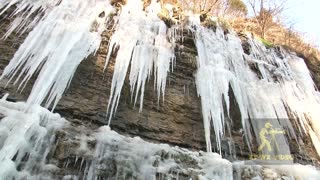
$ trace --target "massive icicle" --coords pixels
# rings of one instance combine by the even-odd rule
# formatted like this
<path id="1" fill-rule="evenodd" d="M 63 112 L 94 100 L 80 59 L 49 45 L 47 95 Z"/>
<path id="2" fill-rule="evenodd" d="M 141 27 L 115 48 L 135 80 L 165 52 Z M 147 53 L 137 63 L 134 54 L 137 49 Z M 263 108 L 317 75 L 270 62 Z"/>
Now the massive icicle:
<path id="1" fill-rule="evenodd" d="M 111 93 L 109 101 L 108 110 L 110 113 L 109 124 L 112 117 L 113 112 L 116 111 L 119 102 L 121 90 L 130 64 L 131 68 L 129 77 L 132 95 L 135 91 L 134 105 L 136 103 L 140 90 L 140 111 L 142 110 L 144 90 L 147 78 L 151 76 L 152 71 L 154 71 L 155 82 L 159 99 L 161 93 L 164 94 L 167 74 L 169 70 L 171 61 L 174 59 L 174 44 L 169 42 L 170 34 L 164 22 L 157 17 L 157 16 L 161 9 L 160 4 L 155 2 L 155 0 L 152 1 L 150 6 L 143 12 L 143 2 L 140 0 L 129 0 L 126 5 L 122 8 L 117 25 L 116 30 L 112 36 L 110 42 L 109 51 L 107 56 L 106 65 L 108 64 L 111 53 L 117 48 L 117 56 L 115 62 L 114 73 L 112 81 Z"/>
<path id="2" fill-rule="evenodd" d="M 210 137 L 210 127 L 212 122 L 215 133 L 217 146 L 220 151 L 220 140 L 224 132 L 224 115 L 226 111 L 229 115 L 229 98 L 228 93 L 230 84 L 233 89 L 237 101 L 241 103 L 243 101 L 237 77 L 244 74 L 240 74 L 242 69 L 245 69 L 245 64 L 238 59 L 242 57 L 241 44 L 239 39 L 231 36 L 230 44 L 226 41 L 222 30 L 218 28 L 216 33 L 200 25 L 199 17 L 190 18 L 191 24 L 191 30 L 195 30 L 195 40 L 198 53 L 198 68 L 196 76 L 196 83 L 199 96 L 201 96 L 202 112 L 205 131 L 205 136 L 207 145 L 207 149 L 210 153 L 212 151 Z M 246 119 L 246 110 L 240 105 L 240 111 L 243 116 L 242 119 Z M 246 127 L 247 123 L 243 123 L 243 126 Z M 223 101 L 226 105 L 226 107 L 223 106 Z"/>
<path id="3" fill-rule="evenodd" d="M 112 6 L 106 0 L 85 0 L 81 1 L 73 0 L 63 0 L 58 5 L 53 7 L 41 20 L 29 34 L 4 71 L 1 78 L 7 76 L 12 80 L 16 74 L 19 74 L 15 82 L 16 83 L 21 80 L 19 88 L 22 89 L 30 78 L 40 69 L 41 70 L 30 95 L 27 102 L 29 105 L 34 104 L 41 104 L 47 96 L 46 107 L 52 104 L 55 106 L 70 82 L 75 71 L 81 61 L 89 55 L 95 52 L 99 47 L 101 40 L 101 34 L 105 27 L 105 22 L 107 17 L 113 10 Z M 37 6 L 33 5 L 32 7 L 41 7 L 47 5 L 46 3 L 41 4 L 40 1 L 36 1 Z M 28 4 L 31 6 L 31 2 Z M 20 9 L 18 5 L 18 11 Z"/>

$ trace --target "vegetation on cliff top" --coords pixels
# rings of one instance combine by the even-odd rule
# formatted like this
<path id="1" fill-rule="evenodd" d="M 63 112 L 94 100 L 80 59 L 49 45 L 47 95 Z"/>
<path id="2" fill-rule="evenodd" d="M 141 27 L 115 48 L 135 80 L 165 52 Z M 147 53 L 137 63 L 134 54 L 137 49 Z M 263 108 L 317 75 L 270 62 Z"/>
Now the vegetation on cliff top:
<path id="1" fill-rule="evenodd" d="M 267 46 L 272 45 L 280 45 L 292 51 L 296 52 L 299 56 L 303 56 L 309 61 L 320 61 L 320 53 L 318 47 L 314 41 L 307 40 L 303 34 L 294 29 L 292 21 L 284 17 L 284 12 L 289 6 L 288 0 L 162 0 L 162 4 L 168 3 L 177 5 L 178 6 L 185 11 L 190 10 L 195 13 L 199 13 L 206 16 L 215 16 L 228 22 L 235 31 L 240 32 L 250 32 L 261 38 L 263 43 Z M 249 15 L 248 12 L 252 12 Z"/>

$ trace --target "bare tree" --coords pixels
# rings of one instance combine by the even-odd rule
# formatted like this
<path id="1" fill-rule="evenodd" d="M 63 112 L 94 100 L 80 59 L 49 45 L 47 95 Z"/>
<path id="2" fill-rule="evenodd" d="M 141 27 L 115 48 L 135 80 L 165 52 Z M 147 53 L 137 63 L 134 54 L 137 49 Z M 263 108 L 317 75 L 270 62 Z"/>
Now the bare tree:
<path id="1" fill-rule="evenodd" d="M 193 11 L 194 12 L 198 13 L 203 12 L 209 13 L 216 9 L 215 6 L 216 6 L 223 0 L 179 0 L 182 5 L 184 9 L 188 9 Z"/>
<path id="2" fill-rule="evenodd" d="M 271 27 L 274 23 L 274 18 L 281 15 L 281 14 L 285 9 L 287 0 L 248 0 L 249 3 L 252 9 L 260 29 L 260 35 L 263 39 L 264 38 L 266 33 Z"/>
<path id="3" fill-rule="evenodd" d="M 225 0 L 224 3 L 224 8 L 223 17 L 228 16 L 232 18 L 238 17 L 242 17 L 246 16 L 248 12 L 246 4 L 241 0 Z"/>

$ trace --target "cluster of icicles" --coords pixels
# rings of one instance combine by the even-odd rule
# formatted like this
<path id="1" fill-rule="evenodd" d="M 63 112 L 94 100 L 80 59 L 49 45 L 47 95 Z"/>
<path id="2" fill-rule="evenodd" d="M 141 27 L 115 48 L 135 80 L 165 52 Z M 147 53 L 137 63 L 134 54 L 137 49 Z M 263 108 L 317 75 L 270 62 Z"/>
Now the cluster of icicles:
<path id="1" fill-rule="evenodd" d="M 301 133 L 309 134 L 320 155 L 320 125 L 317 121 L 320 117 L 320 96 L 314 85 L 304 61 L 293 54 L 281 50 L 268 49 L 260 42 L 251 37 L 247 37 L 251 48 L 249 55 L 244 53 L 240 40 L 234 32 L 226 33 L 219 27 L 214 31 L 201 26 L 199 16 L 189 13 L 188 22 L 184 27 L 180 25 L 174 25 L 169 29 L 158 16 L 162 7 L 156 0 L 152 0 L 150 5 L 143 10 L 143 2 L 139 0 L 128 0 L 117 16 L 113 17 L 115 10 L 110 4 L 108 0 L 51 0 L 47 1 L 39 0 L 0 0 L 1 14 L 14 5 L 16 9 L 12 14 L 15 18 L 4 38 L 8 37 L 14 31 L 22 33 L 31 30 L 23 43 L 3 72 L 1 78 L 8 77 L 10 82 L 18 83 L 21 91 L 32 75 L 40 71 L 27 102 L 28 106 L 45 102 L 47 108 L 51 105 L 56 106 L 81 61 L 98 50 L 101 40 L 101 34 L 112 21 L 111 16 L 115 23 L 114 32 L 109 42 L 109 49 L 105 66 L 107 66 L 112 53 L 117 53 L 108 108 L 109 122 L 117 108 L 120 98 L 121 90 L 128 72 L 132 95 L 135 103 L 140 100 L 140 111 L 142 110 L 144 90 L 147 80 L 153 75 L 155 79 L 155 87 L 158 94 L 158 100 L 164 97 L 167 76 L 175 59 L 174 52 L 175 40 L 181 38 L 176 34 L 182 27 L 193 33 L 198 55 L 197 60 L 196 87 L 201 100 L 207 150 L 211 153 L 210 128 L 214 128 L 218 152 L 221 148 L 220 141 L 224 134 L 225 120 L 225 113 L 229 117 L 230 102 L 229 91 L 233 92 L 241 113 L 241 118 L 244 133 L 249 144 L 253 141 L 253 136 L 258 137 L 259 130 L 269 121 L 277 128 L 286 128 L 289 138 L 297 138 L 289 118 L 293 118 Z M 285 152 L 290 151 L 284 136 L 279 136 L 279 151 Z M 171 6 L 167 6 L 171 15 Z"/>

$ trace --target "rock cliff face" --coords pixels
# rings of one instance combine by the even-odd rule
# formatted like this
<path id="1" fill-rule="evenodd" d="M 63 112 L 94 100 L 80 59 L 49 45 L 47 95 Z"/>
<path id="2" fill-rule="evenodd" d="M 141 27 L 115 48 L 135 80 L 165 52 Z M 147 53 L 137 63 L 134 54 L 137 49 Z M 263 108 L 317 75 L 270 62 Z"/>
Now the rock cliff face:
<path id="1" fill-rule="evenodd" d="M 172 70 L 169 74 L 164 100 L 157 101 L 157 95 L 154 89 L 154 85 L 153 78 L 150 78 L 146 87 L 143 107 L 143 111 L 139 114 L 139 108 L 133 106 L 128 83 L 124 85 L 118 110 L 112 119 L 111 128 L 119 133 L 134 136 L 138 136 L 148 141 L 166 143 L 195 150 L 205 150 L 206 145 L 204 138 L 204 134 L 200 100 L 197 95 L 194 77 L 196 69 L 196 59 L 197 53 L 192 34 L 184 31 L 184 39 L 177 43 L 175 50 L 176 61 Z M 103 33 L 103 41 L 99 50 L 96 55 L 92 55 L 82 62 L 76 72 L 70 86 L 54 111 L 60 114 L 72 123 L 75 129 L 85 127 L 94 129 L 107 123 L 106 110 L 109 97 L 114 63 L 114 56 L 104 73 L 103 71 L 104 61 L 106 57 L 109 38 L 112 32 L 109 30 Z M 241 125 L 241 121 L 233 122 L 232 131 L 232 139 L 224 139 L 222 142 L 222 151 L 224 157 L 231 160 L 238 159 L 247 159 L 250 153 L 242 136 L 237 131 Z M 0 74 L 24 39 L 26 34 L 21 35 L 13 34 L 6 41 L 0 40 Z M 304 163 L 309 163 L 318 158 L 310 142 L 307 139 L 303 144 L 307 144 L 306 149 L 298 150 L 295 144 L 297 142 L 292 142 L 292 149 L 297 162 Z M 1 87 L 0 91 L 2 95 L 9 92 L 9 100 L 14 101 L 25 101 L 32 87 L 34 79 L 27 86 L 23 92 L 16 92 L 16 87 L 11 84 L 5 88 L 5 82 L 1 81 Z M 240 113 L 234 100 L 231 100 L 231 117 L 239 117 Z M 10 23 L 11 19 L 3 16 L 4 22 L 0 32 L 1 37 L 6 31 L 6 26 Z M 244 49 L 248 48 L 244 42 Z M 229 97 L 234 98 L 232 92 Z M 252 151 L 256 151 L 255 147 L 252 147 Z"/>
<path id="2" fill-rule="evenodd" d="M 192 34 L 183 31 L 185 38 L 177 43 L 175 50 L 176 59 L 174 66 L 167 79 L 167 84 L 165 92 L 165 97 L 158 105 L 157 98 L 157 94 L 154 89 L 154 83 L 151 77 L 146 86 L 143 108 L 143 112 L 139 113 L 138 104 L 135 109 L 131 100 L 130 88 L 127 82 L 124 85 L 118 109 L 111 122 L 111 128 L 121 134 L 131 136 L 138 136 L 147 141 L 158 143 L 165 143 L 194 150 L 205 150 L 206 146 L 204 134 L 200 99 L 197 94 L 194 77 L 196 69 L 196 59 L 197 53 Z M 103 41 L 99 50 L 96 55 L 92 55 L 82 62 L 76 72 L 68 89 L 54 111 L 60 114 L 71 122 L 70 126 L 58 132 L 55 153 L 51 155 L 48 161 L 52 162 L 62 169 L 59 173 L 61 177 L 72 172 L 81 169 L 80 161 L 76 161 L 77 157 L 85 158 L 75 150 L 81 146 L 81 134 L 85 134 L 89 137 L 98 127 L 106 125 L 107 121 L 106 111 L 109 97 L 114 65 L 114 56 L 105 71 L 103 71 L 104 61 L 107 55 L 108 42 L 112 32 L 110 29 L 103 34 Z M 238 132 L 241 122 L 233 122 L 233 126 L 231 127 L 232 139 L 222 139 L 222 156 L 230 160 L 241 159 L 248 159 L 250 153 L 247 146 L 244 142 L 242 135 Z M 7 40 L 0 40 L 0 75 L 19 46 L 23 42 L 25 35 L 12 34 Z M 300 149 L 297 146 L 295 141 L 291 143 L 291 149 L 296 162 L 307 164 L 316 163 L 318 158 L 309 139 L 305 139 Z M 30 93 L 34 79 L 27 86 L 23 92 L 16 92 L 16 86 L 9 84 L 5 89 L 5 82 L 1 81 L 0 95 L 10 92 L 8 100 L 13 101 L 25 101 Z M 230 93 L 231 101 L 231 109 L 230 113 L 232 117 L 239 117 L 240 113 L 236 104 L 232 93 Z M 3 25 L 0 30 L 0 37 L 6 32 L 5 27 L 10 23 L 11 19 L 4 16 L 0 18 L 5 20 Z M 116 165 L 112 163 L 107 169 L 112 172 Z M 88 146 L 95 146 L 97 142 L 91 141 Z M 185 178 L 192 177 L 192 174 L 185 174 Z M 252 147 L 252 151 L 256 151 L 256 147 Z M 66 164 L 72 164 L 72 166 L 66 166 Z M 166 156 L 165 152 L 162 156 Z"/>
<path id="3" fill-rule="evenodd" d="M 192 35 L 185 32 L 186 37 L 183 42 L 179 42 L 175 52 L 176 58 L 176 62 L 172 72 L 169 75 L 164 99 L 158 104 L 152 78 L 151 78 L 146 87 L 144 100 L 143 111 L 139 114 L 139 108 L 134 108 L 130 98 L 129 84 L 125 85 L 121 95 L 121 101 L 117 111 L 111 123 L 111 128 L 121 134 L 132 136 L 138 136 L 147 141 L 158 143 L 165 143 L 194 150 L 205 150 L 206 146 L 204 138 L 204 134 L 200 100 L 197 94 L 194 79 L 194 73 L 196 69 L 196 56 L 197 54 L 193 40 Z M 61 179 L 69 174 L 73 174 L 78 175 L 83 178 L 84 174 L 78 173 L 84 171 L 81 162 L 88 162 L 93 159 L 82 154 L 78 151 L 81 142 L 81 138 L 84 134 L 90 137 L 99 127 L 107 124 L 107 118 L 106 113 L 112 78 L 114 62 L 111 61 L 106 71 L 102 72 L 107 52 L 108 41 L 110 37 L 110 32 L 104 32 L 103 39 L 100 49 L 96 55 L 92 55 L 81 63 L 75 74 L 70 87 L 65 94 L 54 111 L 66 119 L 71 122 L 70 126 L 59 131 L 56 136 L 57 145 L 52 153 L 48 158 L 48 162 L 56 165 L 60 170 L 45 173 L 56 178 Z M 25 38 L 25 35 L 12 34 L 6 41 L 0 40 L 0 74 Z M 0 94 L 10 93 L 8 101 L 25 101 L 30 93 L 34 79 L 32 79 L 23 92 L 16 92 L 16 86 L 9 84 L 5 89 L 5 81 L 1 82 Z M 100 170 L 109 173 L 98 177 L 107 178 L 114 177 L 119 169 L 115 160 L 112 160 L 106 168 Z M 196 178 L 198 173 L 185 174 L 181 173 L 179 179 L 187 179 L 191 177 Z M 89 149 L 93 149 L 96 145 L 96 141 L 88 142 Z M 188 167 L 197 166 L 187 160 L 182 160 Z M 160 152 L 161 158 L 168 158 L 169 152 Z M 6 30 L 5 26 L 1 28 L 0 37 L 4 34 Z M 165 178 L 167 175 L 159 173 L 157 178 Z M 224 152 L 230 152 L 226 143 L 224 148 Z M 5 25 L 10 24 L 10 19 L 5 18 Z M 130 175 L 124 178 L 133 178 Z M 231 158 L 230 153 L 225 154 Z"/>
<path id="4" fill-rule="evenodd" d="M 188 43 L 184 43 L 183 50 L 177 49 L 176 53 L 177 57 L 177 61 L 173 71 L 170 75 L 168 85 L 166 91 L 166 97 L 158 106 L 156 94 L 154 90 L 152 79 L 148 83 L 146 91 L 143 111 L 140 114 L 138 108 L 134 108 L 130 98 L 129 86 L 125 86 L 122 94 L 121 101 L 117 112 L 111 123 L 112 128 L 123 133 L 134 135 L 138 135 L 144 138 L 160 142 L 164 142 L 190 148 L 201 149 L 205 149 L 205 144 L 203 137 L 202 117 L 201 112 L 200 101 L 197 96 L 194 81 L 193 74 L 196 69 L 195 62 L 196 52 L 192 40 Z M 107 33 L 105 33 L 105 40 L 96 56 L 92 56 L 82 62 L 73 79 L 70 87 L 54 111 L 61 114 L 68 119 L 90 124 L 102 125 L 107 123 L 106 112 L 112 77 L 113 62 L 109 65 L 107 70 L 103 73 L 104 59 L 106 55 L 108 40 Z M 1 71 L 5 67 L 23 38 L 12 37 L 5 42 L 1 41 Z M 15 100 L 26 100 L 28 94 L 32 86 L 28 86 L 22 93 L 12 93 L 9 97 Z M 15 92 L 15 87 L 10 85 L 7 89 L 1 89 L 2 93 L 7 92 Z M 16 47 L 12 47 L 15 43 Z"/>

